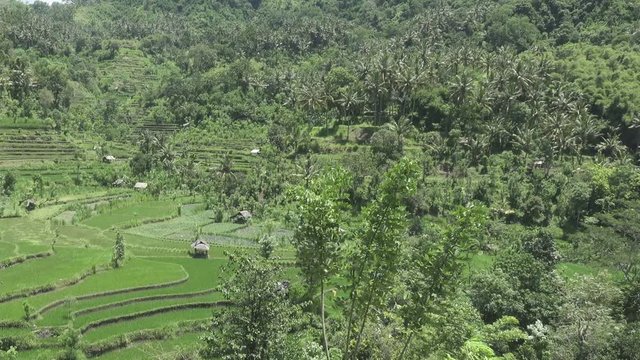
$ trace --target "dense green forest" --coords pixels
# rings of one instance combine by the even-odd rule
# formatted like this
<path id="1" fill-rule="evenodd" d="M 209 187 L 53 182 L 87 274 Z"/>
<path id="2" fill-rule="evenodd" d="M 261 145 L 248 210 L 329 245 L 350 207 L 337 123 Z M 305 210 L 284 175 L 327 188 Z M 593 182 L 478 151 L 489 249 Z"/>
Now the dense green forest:
<path id="1" fill-rule="evenodd" d="M 52 258 L 67 246 L 111 252 L 112 238 L 117 239 L 110 271 L 128 271 L 171 246 L 145 243 L 164 222 L 189 223 L 188 241 L 207 235 L 207 224 L 183 204 L 195 204 L 222 229 L 230 228 L 229 216 L 250 209 L 257 234 L 223 239 L 213 232 L 226 252 L 208 260 L 225 262 L 209 274 L 221 298 L 200 328 L 178 324 L 148 336 L 159 341 L 194 331 L 198 338 L 151 358 L 174 359 L 640 359 L 640 0 L 314 0 L 176 0 L 77 0 L 50 4 L 0 0 L 0 358 L 85 358 L 132 346 L 143 333 L 91 339 L 91 323 L 49 326 L 44 307 L 37 312 L 25 300 L 23 320 L 7 315 L 15 299 L 33 294 L 11 288 L 2 271 L 31 262 L 10 260 L 11 238 L 41 227 Z M 22 341 L 11 331 L 30 327 L 57 335 Z M 131 223 L 104 216 L 119 206 L 132 217 L 154 213 Z M 145 181 L 149 188 L 133 193 L 133 183 Z"/>

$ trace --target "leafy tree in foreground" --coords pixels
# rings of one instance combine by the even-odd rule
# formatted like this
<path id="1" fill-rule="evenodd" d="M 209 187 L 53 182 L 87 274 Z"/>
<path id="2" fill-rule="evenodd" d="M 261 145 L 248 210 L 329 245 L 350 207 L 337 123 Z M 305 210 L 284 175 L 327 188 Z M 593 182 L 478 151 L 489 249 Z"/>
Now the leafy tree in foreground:
<path id="1" fill-rule="evenodd" d="M 203 338 L 206 344 L 201 354 L 205 359 L 258 359 L 263 360 L 283 358 L 284 354 L 286 334 L 291 330 L 296 314 L 297 307 L 288 302 L 286 287 L 282 283 L 280 268 L 267 260 L 240 256 L 231 256 L 229 265 L 234 274 L 224 282 L 222 289 L 225 297 L 234 304 L 226 308 L 221 315 L 214 318 L 210 333 Z"/>
<path id="2" fill-rule="evenodd" d="M 347 201 L 346 189 L 348 182 L 348 174 L 342 170 L 335 170 L 312 180 L 309 187 L 299 189 L 295 199 L 299 202 L 300 222 L 293 238 L 293 243 L 297 251 L 297 259 L 310 294 L 314 294 L 316 290 L 320 290 L 321 315 L 324 349 L 327 360 L 330 359 L 325 320 L 325 288 L 327 280 L 337 272 L 340 263 L 342 246 L 344 239 L 344 231 L 341 227 L 341 204 Z"/>
<path id="3" fill-rule="evenodd" d="M 471 206 L 467 208 L 462 208 L 454 212 L 454 223 L 442 233 L 435 233 L 432 237 L 422 238 L 411 250 L 410 260 L 406 265 L 408 269 L 405 274 L 408 300 L 402 308 L 401 313 L 408 331 L 399 358 L 403 358 L 415 334 L 421 330 L 428 320 L 428 314 L 434 310 L 434 304 L 442 301 L 455 290 L 465 262 L 463 261 L 477 242 L 485 223 L 486 215 L 484 208 Z"/>
<path id="4" fill-rule="evenodd" d="M 613 346 L 617 333 L 623 326 L 616 322 L 612 308 L 620 301 L 621 294 L 619 290 L 609 282 L 605 276 L 594 277 L 590 276 L 582 276 L 569 280 L 563 306 L 560 309 L 560 321 L 554 336 L 553 358 L 561 360 L 568 359 L 600 359 L 604 360 L 617 358 Z"/>
<path id="5" fill-rule="evenodd" d="M 363 222 L 356 234 L 356 241 L 348 256 L 351 261 L 346 277 L 349 281 L 347 307 L 347 334 L 345 340 L 344 357 L 349 360 L 355 357 L 360 347 L 365 327 L 373 309 L 382 309 L 388 295 L 395 282 L 401 265 L 402 239 L 407 229 L 407 219 L 404 201 L 417 190 L 418 167 L 415 162 L 404 159 L 393 166 L 385 175 L 375 200 L 362 211 Z"/>

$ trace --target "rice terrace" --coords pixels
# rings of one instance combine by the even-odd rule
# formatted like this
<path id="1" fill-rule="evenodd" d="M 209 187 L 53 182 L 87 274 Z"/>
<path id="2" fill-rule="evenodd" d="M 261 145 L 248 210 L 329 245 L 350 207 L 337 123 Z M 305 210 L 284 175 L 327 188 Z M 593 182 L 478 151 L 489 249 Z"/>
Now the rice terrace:
<path id="1" fill-rule="evenodd" d="M 99 0 L 0 0 L 0 360 L 79 360 L 84 359 L 199 360 L 640 360 L 640 0 Z"/>
<path id="2" fill-rule="evenodd" d="M 227 304 L 217 287 L 218 276 L 225 261 L 225 251 L 254 251 L 244 244 L 253 242 L 252 233 L 261 232 L 259 225 L 239 226 L 211 221 L 212 212 L 204 210 L 200 204 L 190 204 L 197 199 L 185 197 L 166 201 L 147 199 L 137 194 L 118 200 L 104 201 L 108 194 L 85 193 L 56 210 L 40 207 L 37 211 L 52 213 L 40 216 L 35 212 L 26 216 L 2 220 L 2 291 L 0 295 L 2 322 L 1 338 L 29 351 L 20 352 L 21 356 L 53 357 L 59 349 L 55 339 L 70 320 L 89 344 L 86 353 L 95 356 L 129 345 L 128 353 L 137 354 L 136 340 L 157 340 L 158 345 L 148 345 L 147 351 L 162 349 L 164 339 L 170 337 L 173 344 L 191 343 L 194 334 L 206 328 L 213 309 Z M 71 224 L 57 219 L 75 205 L 90 206 L 93 200 L 103 202 L 91 217 Z M 121 230 L 126 241 L 127 253 L 126 265 L 116 268 L 110 266 L 111 252 L 117 229 Z M 188 254 L 195 227 L 202 228 L 201 238 L 210 239 L 211 248 L 207 259 L 193 258 Z M 282 251 L 282 259 L 291 259 L 293 254 Z M 29 324 L 24 322 L 26 315 L 31 319 Z"/>

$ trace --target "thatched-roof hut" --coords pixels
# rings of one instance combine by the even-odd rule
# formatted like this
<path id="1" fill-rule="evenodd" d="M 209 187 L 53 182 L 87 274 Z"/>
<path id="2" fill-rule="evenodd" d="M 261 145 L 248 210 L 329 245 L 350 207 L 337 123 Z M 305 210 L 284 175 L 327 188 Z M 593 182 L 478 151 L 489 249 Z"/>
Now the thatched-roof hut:
<path id="1" fill-rule="evenodd" d="M 209 253 L 210 246 L 206 241 L 202 240 L 197 240 L 191 244 L 192 251 L 194 256 L 208 256 L 208 251 Z"/>
<path id="2" fill-rule="evenodd" d="M 36 201 L 33 199 L 26 199 L 23 204 L 24 208 L 28 211 L 31 211 L 36 209 L 37 205 Z"/>
<path id="3" fill-rule="evenodd" d="M 110 155 L 106 155 L 102 157 L 102 161 L 105 163 L 111 163 L 115 161 L 117 159 L 114 156 Z"/>
<path id="4" fill-rule="evenodd" d="M 145 182 L 136 182 L 134 186 L 135 191 L 136 190 L 141 190 L 139 191 L 145 190 L 148 186 L 149 185 Z"/>
<path id="5" fill-rule="evenodd" d="M 236 214 L 231 217 L 231 220 L 235 223 L 245 223 L 249 221 L 252 217 L 252 215 L 249 211 L 245 210 L 242 210 Z"/>

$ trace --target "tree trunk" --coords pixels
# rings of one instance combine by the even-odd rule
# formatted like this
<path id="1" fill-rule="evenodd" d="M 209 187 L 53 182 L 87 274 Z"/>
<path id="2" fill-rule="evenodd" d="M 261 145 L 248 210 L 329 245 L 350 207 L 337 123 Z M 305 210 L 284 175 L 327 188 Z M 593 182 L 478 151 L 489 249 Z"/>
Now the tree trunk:
<path id="1" fill-rule="evenodd" d="M 324 347 L 325 352 L 327 360 L 330 360 L 330 356 L 329 351 L 326 331 L 325 316 L 325 290 L 324 279 L 322 279 L 321 282 L 321 314 L 322 328 Z"/>
<path id="2" fill-rule="evenodd" d="M 398 360 L 402 360 L 407 349 L 414 335 L 414 331 L 411 331 L 411 332 L 404 344 L 401 352 L 398 358 Z"/>
<path id="3" fill-rule="evenodd" d="M 354 347 L 353 357 L 351 357 L 355 359 L 355 355 L 356 355 L 359 349 L 360 343 L 361 345 L 362 336 L 366 323 L 366 321 L 373 297 L 373 291 L 371 291 L 369 295 L 363 316 L 362 322 L 359 329 L 355 348 Z"/>

